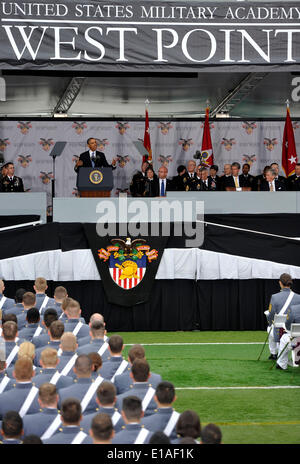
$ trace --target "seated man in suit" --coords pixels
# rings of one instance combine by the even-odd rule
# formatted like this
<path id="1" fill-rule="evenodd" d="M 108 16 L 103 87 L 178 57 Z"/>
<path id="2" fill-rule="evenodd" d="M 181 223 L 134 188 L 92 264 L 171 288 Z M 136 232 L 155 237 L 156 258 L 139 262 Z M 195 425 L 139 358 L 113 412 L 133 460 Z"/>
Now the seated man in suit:
<path id="1" fill-rule="evenodd" d="M 224 178 L 224 189 L 226 190 L 227 187 L 233 187 L 237 189 L 239 188 L 246 187 L 250 187 L 250 183 L 248 179 L 244 179 L 246 178 L 242 175 L 239 175 L 240 168 L 240 164 L 237 162 L 231 163 L 231 167 L 232 175 Z"/>
<path id="2" fill-rule="evenodd" d="M 168 170 L 167 167 L 163 166 L 161 166 L 158 171 L 158 196 L 166 196 L 166 192 L 171 191 L 172 189 L 172 184 L 171 180 L 167 179 Z"/>
<path id="3" fill-rule="evenodd" d="M 99 167 L 97 168 L 106 167 L 112 167 L 112 169 L 116 169 L 116 160 L 114 157 L 110 166 L 107 161 L 104 153 L 97 151 L 97 140 L 91 136 L 87 141 L 87 143 L 89 150 L 80 154 L 79 159 L 76 163 L 74 169 L 77 173 L 80 167 Z"/>
<path id="4" fill-rule="evenodd" d="M 274 162 L 275 163 L 271 163 L 270 167 L 274 170 L 276 174 L 275 176 L 275 180 L 278 180 L 282 182 L 285 186 L 286 188 L 287 184 L 286 186 L 287 181 L 286 177 L 279 175 L 279 167 L 278 163 Z"/>
<path id="5" fill-rule="evenodd" d="M 249 173 L 250 171 L 250 164 L 248 163 L 244 163 L 242 167 L 242 172 L 241 176 L 247 185 L 248 183 L 250 187 L 251 185 L 251 190 L 255 189 L 254 188 L 254 181 L 255 177 Z"/>
<path id="6" fill-rule="evenodd" d="M 285 183 L 283 183 L 280 179 L 276 180 L 276 172 L 274 169 L 270 168 L 268 170 L 267 168 L 265 175 L 266 179 L 262 181 L 260 187 L 260 191 L 285 191 L 286 189 Z"/>

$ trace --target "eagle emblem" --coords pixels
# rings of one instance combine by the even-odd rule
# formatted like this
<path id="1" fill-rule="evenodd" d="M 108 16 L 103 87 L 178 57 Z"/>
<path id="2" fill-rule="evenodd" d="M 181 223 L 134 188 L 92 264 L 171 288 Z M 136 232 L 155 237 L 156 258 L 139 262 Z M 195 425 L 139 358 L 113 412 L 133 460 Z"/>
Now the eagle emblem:
<path id="1" fill-rule="evenodd" d="M 106 247 L 106 249 L 102 248 L 97 252 L 100 259 L 109 264 L 109 271 L 112 278 L 116 284 L 125 290 L 129 290 L 137 286 L 142 280 L 145 274 L 148 261 L 150 263 L 158 257 L 158 252 L 154 249 L 150 250 L 150 246 L 146 244 L 146 240 L 142 239 L 136 239 L 132 240 L 129 238 L 124 239 L 119 238 L 110 240 L 112 245 Z"/>

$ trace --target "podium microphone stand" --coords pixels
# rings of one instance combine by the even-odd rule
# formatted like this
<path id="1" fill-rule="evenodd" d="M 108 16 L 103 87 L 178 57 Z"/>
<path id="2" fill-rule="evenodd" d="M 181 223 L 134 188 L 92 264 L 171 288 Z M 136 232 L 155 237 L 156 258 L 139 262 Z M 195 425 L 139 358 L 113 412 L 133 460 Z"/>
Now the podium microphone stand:
<path id="1" fill-rule="evenodd" d="M 55 167 L 55 161 L 58 156 L 62 156 L 61 155 L 65 147 L 67 142 L 56 142 L 52 150 L 49 155 L 51 158 L 52 156 L 53 164 L 53 178 L 51 184 L 51 188 L 52 208 L 52 215 L 53 213 L 53 199 L 55 196 L 55 182 L 56 178 Z"/>

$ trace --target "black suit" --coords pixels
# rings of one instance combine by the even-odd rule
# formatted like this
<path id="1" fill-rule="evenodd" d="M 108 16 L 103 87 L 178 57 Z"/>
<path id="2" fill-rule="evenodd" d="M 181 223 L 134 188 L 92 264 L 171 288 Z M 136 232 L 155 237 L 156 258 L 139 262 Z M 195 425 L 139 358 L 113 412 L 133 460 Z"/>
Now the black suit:
<path id="1" fill-rule="evenodd" d="M 286 191 L 286 188 L 285 183 L 280 180 L 276 180 L 275 178 L 275 191 Z M 261 183 L 260 187 L 260 191 L 270 191 L 269 184 L 269 182 L 265 180 L 264 179 Z"/>
<path id="2" fill-rule="evenodd" d="M 96 150 L 95 161 L 95 167 L 99 168 L 104 167 L 112 167 L 112 170 L 116 168 L 110 165 L 109 165 L 107 161 L 104 153 L 97 151 Z M 87 151 L 79 155 L 79 160 L 83 161 L 83 165 L 78 167 L 74 167 L 75 172 L 78 172 L 79 167 L 93 167 L 89 151 Z"/>
<path id="3" fill-rule="evenodd" d="M 145 187 L 144 196 L 149 197 L 156 197 L 160 196 L 159 179 L 160 178 L 156 177 L 151 181 L 147 178 L 145 182 Z M 165 193 L 169 191 L 172 191 L 172 181 L 168 179 L 166 179 Z"/>
<path id="4" fill-rule="evenodd" d="M 214 191 L 217 189 L 216 182 L 210 177 L 208 177 L 207 182 L 207 183 L 196 176 L 195 181 L 192 185 L 191 191 Z"/>
<path id="5" fill-rule="evenodd" d="M 227 176 L 229 177 L 224 176 L 223 181 L 223 187 L 225 191 L 226 189 L 226 187 L 235 187 L 234 177 L 231 175 L 232 176 Z M 244 175 L 240 175 L 238 176 L 239 180 L 239 186 L 242 187 L 251 187 L 250 182 L 248 179 L 246 179 Z"/>

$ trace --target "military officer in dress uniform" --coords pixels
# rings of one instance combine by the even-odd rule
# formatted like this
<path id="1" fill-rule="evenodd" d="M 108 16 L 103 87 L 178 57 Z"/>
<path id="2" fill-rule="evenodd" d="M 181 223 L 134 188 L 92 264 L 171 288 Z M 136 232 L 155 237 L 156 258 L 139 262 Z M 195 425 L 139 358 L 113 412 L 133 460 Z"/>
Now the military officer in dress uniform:
<path id="1" fill-rule="evenodd" d="M 7 163 L 6 163 L 4 167 L 6 167 L 7 171 L 7 175 L 0 180 L 0 192 L 24 192 L 24 188 L 22 179 L 21 178 L 14 175 L 14 169 L 15 171 L 14 164 L 11 162 Z"/>
<path id="2" fill-rule="evenodd" d="M 300 295 L 295 293 L 291 291 L 292 283 L 292 277 L 288 274 L 285 273 L 280 276 L 279 283 L 281 290 L 277 293 L 272 295 L 269 306 L 269 311 L 266 315 L 269 326 L 267 330 L 268 330 L 269 334 L 269 343 L 270 355 L 269 359 L 277 359 L 280 337 L 279 329 L 275 329 L 272 324 L 274 319 L 274 315 L 279 313 L 286 314 L 291 305 L 295 305 L 300 304 Z"/>
<path id="3" fill-rule="evenodd" d="M 112 444 L 144 444 L 150 435 L 150 431 L 147 429 L 140 423 L 143 416 L 142 403 L 141 399 L 139 397 L 132 395 L 125 397 L 122 404 L 122 416 L 126 424 L 121 431 L 116 434 L 112 441 Z"/>
<path id="4" fill-rule="evenodd" d="M 46 309 L 52 307 L 50 308 L 54 308 L 57 312 L 59 318 L 63 313 L 62 306 L 63 299 L 68 297 L 67 291 L 64 286 L 59 286 L 55 288 L 54 294 L 54 298 L 49 301 L 48 302 L 45 308 L 42 309 L 41 314 L 43 315 Z"/>
<path id="5" fill-rule="evenodd" d="M 83 432 L 82 428 L 80 427 L 80 423 L 82 419 L 82 410 L 81 405 L 78 399 L 73 398 L 69 398 L 62 402 L 61 409 L 61 420 L 62 424 L 59 428 L 50 438 L 46 439 L 41 438 L 44 444 L 92 444 L 93 442 L 91 438 L 87 434 Z"/>
<path id="6" fill-rule="evenodd" d="M 4 415 L 2 423 L 1 432 L 3 439 L 0 443 L 3 444 L 21 444 L 22 442 L 21 438 L 23 434 L 23 423 L 22 419 L 19 414 L 15 411 L 9 411 Z"/>
<path id="7" fill-rule="evenodd" d="M 157 406 L 154 400 L 155 389 L 153 387 L 149 382 L 150 372 L 150 368 L 148 362 L 144 359 L 136 359 L 132 365 L 132 369 L 130 374 L 133 380 L 133 385 L 131 385 L 129 390 L 120 395 L 117 396 L 116 406 L 120 412 L 122 409 L 122 403 L 125 397 L 132 395 L 136 396 L 142 400 L 143 406 L 143 410 L 146 417 L 153 414 Z"/>
<path id="8" fill-rule="evenodd" d="M 135 197 L 143 197 L 145 179 L 146 177 L 145 172 L 148 167 L 149 167 L 149 163 L 146 161 L 144 161 L 141 166 L 141 170 L 134 174 L 132 180 L 130 184 L 130 191 L 132 196 Z"/>
<path id="9" fill-rule="evenodd" d="M 297 163 L 295 167 L 295 174 L 288 177 L 287 182 L 287 190 L 292 191 L 300 191 L 300 163 Z"/>
<path id="10" fill-rule="evenodd" d="M 45 383 L 39 387 L 38 402 L 40 407 L 39 412 L 35 413 L 36 414 L 25 415 L 23 419 L 24 436 L 30 435 L 32 434 L 41 437 L 51 424 L 58 415 L 59 411 L 57 407 L 58 399 L 58 395 L 57 390 L 55 385 L 49 383 Z M 53 433 L 56 431 L 61 424 L 60 420 L 57 427 Z"/>
<path id="11" fill-rule="evenodd" d="M 113 383 L 107 381 L 103 381 L 98 388 L 97 391 L 96 401 L 99 406 L 97 409 L 97 414 L 102 413 L 107 413 L 112 420 L 113 426 L 116 433 L 122 430 L 122 428 L 125 424 L 123 419 L 117 408 L 115 407 L 116 399 L 116 389 Z M 81 425 L 84 431 L 88 433 L 90 429 L 92 420 L 96 413 L 92 413 L 84 416 Z"/>
<path id="12" fill-rule="evenodd" d="M 19 412 L 21 417 L 26 414 L 32 414 L 39 411 L 39 405 L 37 399 L 38 388 L 32 388 L 35 387 L 32 381 L 34 373 L 32 361 L 27 357 L 24 356 L 16 361 L 14 368 L 14 374 L 16 381 L 13 385 L 13 388 L 0 395 L 0 418 L 3 418 L 6 412 L 11 410 Z"/>
<path id="13" fill-rule="evenodd" d="M 176 429 L 176 425 L 180 414 L 173 409 L 172 404 L 176 399 L 174 387 L 172 383 L 168 382 L 161 382 L 156 388 L 154 399 L 157 405 L 157 408 L 153 414 L 147 417 L 144 417 L 141 422 L 146 428 L 152 432 L 161 431 L 165 433 L 171 440 L 177 439 Z"/>
<path id="14" fill-rule="evenodd" d="M 137 359 L 141 359 L 145 358 L 145 351 L 142 345 L 137 344 L 132 346 L 128 353 L 128 358 L 129 364 L 125 370 L 123 374 L 115 376 L 114 380 L 114 384 L 116 388 L 118 396 L 119 395 L 129 390 L 131 385 L 133 384 L 133 380 L 130 374 L 132 367 L 133 362 Z M 162 380 L 161 375 L 151 372 L 150 371 L 150 376 L 148 380 L 149 384 L 150 384 L 155 388 Z"/>
<path id="15" fill-rule="evenodd" d="M 105 361 L 110 357 L 110 353 L 108 349 L 109 345 L 104 339 L 105 333 L 105 326 L 103 322 L 95 320 L 91 325 L 90 329 L 91 341 L 85 345 L 81 346 L 77 349 L 77 355 L 84 354 L 88 354 L 94 352 L 96 352 L 100 354 L 103 363 Z"/>
<path id="16" fill-rule="evenodd" d="M 196 180 L 196 162 L 193 160 L 189 160 L 187 164 L 187 170 L 186 174 L 184 174 L 183 180 L 185 187 L 185 191 L 195 190 L 194 189 L 194 184 Z"/>
<path id="17" fill-rule="evenodd" d="M 289 352 L 293 347 L 293 342 L 290 337 L 289 333 L 284 333 L 280 339 L 279 350 L 280 356 L 277 360 L 276 368 L 286 370 L 288 365 L 288 356 Z M 291 306 L 287 312 L 287 317 L 285 325 L 287 331 L 290 331 L 292 323 L 300 323 L 300 304 L 296 304 Z"/>
<path id="18" fill-rule="evenodd" d="M 109 338 L 108 346 L 109 344 L 108 349 L 110 354 L 109 358 L 103 364 L 101 371 L 101 375 L 106 379 L 113 381 L 115 376 L 120 374 L 124 372 L 128 365 L 128 362 L 123 358 L 122 353 L 124 346 L 122 337 L 118 335 L 114 335 Z"/>

